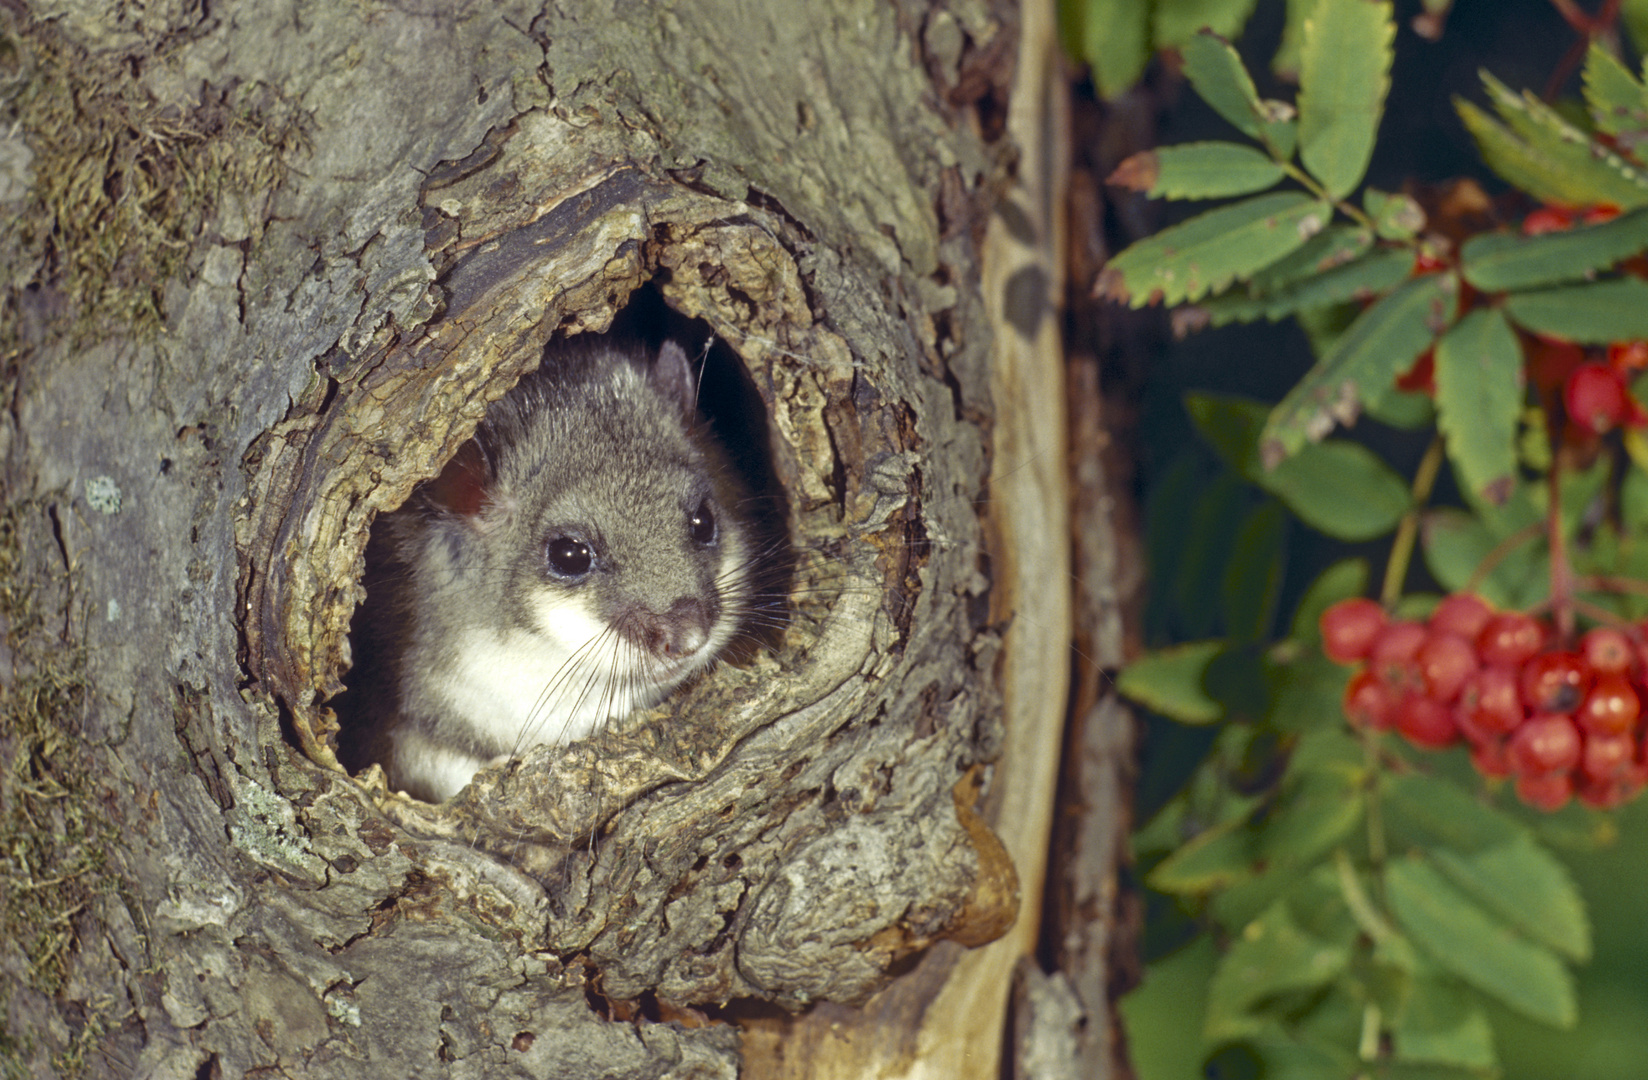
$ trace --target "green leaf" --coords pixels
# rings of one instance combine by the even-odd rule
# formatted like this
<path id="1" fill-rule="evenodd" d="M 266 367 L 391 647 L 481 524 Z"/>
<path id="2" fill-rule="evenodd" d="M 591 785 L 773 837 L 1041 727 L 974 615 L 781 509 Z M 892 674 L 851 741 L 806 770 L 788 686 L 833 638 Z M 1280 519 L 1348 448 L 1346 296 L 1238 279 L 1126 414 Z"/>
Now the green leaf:
<path id="1" fill-rule="evenodd" d="M 1319 771 L 1301 775 L 1293 779 L 1264 820 L 1264 827 L 1258 831 L 1257 854 L 1266 860 L 1267 869 L 1285 863 L 1305 864 L 1315 860 L 1345 839 L 1363 820 L 1365 793 L 1352 776 Z"/>
<path id="2" fill-rule="evenodd" d="M 1587 55 L 1583 76 L 1585 98 L 1597 130 L 1616 138 L 1625 149 L 1631 150 L 1648 130 L 1648 99 L 1643 86 L 1624 66 L 1620 61 L 1597 41 L 1593 40 Z"/>
<path id="3" fill-rule="evenodd" d="M 1067 50 L 1089 64 L 1101 97 L 1111 99 L 1131 88 L 1139 80 L 1151 55 L 1148 40 L 1149 0 L 1060 0 L 1060 28 Z"/>
<path id="4" fill-rule="evenodd" d="M 1414 198 L 1408 195 L 1387 193 L 1371 188 L 1364 190 L 1363 204 L 1366 211 L 1374 220 L 1376 233 L 1383 239 L 1400 242 L 1410 240 L 1423 231 L 1427 222 L 1426 214 Z"/>
<path id="5" fill-rule="evenodd" d="M 1131 245 L 1105 265 L 1094 288 L 1100 294 L 1136 308 L 1159 301 L 1172 305 L 1222 290 L 1235 280 L 1244 279 L 1299 247 L 1329 219 L 1332 208 L 1298 192 L 1278 192 L 1212 210 Z"/>
<path id="6" fill-rule="evenodd" d="M 1450 781 L 1414 773 L 1387 777 L 1382 787 L 1385 798 L 1387 825 L 1395 838 L 1404 843 L 1428 847 L 1443 846 L 1462 852 L 1471 853 L 1510 844 L 1528 836 L 1527 832 L 1518 822 L 1488 806 Z"/>
<path id="7" fill-rule="evenodd" d="M 1277 502 L 1268 500 L 1253 509 L 1231 540 L 1230 555 L 1221 584 L 1221 599 L 1226 631 L 1236 641 L 1254 642 L 1268 638 L 1281 586 L 1283 567 L 1283 547 L 1287 524 L 1285 512 Z M 1216 694 L 1219 690 L 1210 680 L 1209 686 Z"/>
<path id="8" fill-rule="evenodd" d="M 1648 54 L 1648 0 L 1623 0 L 1620 11 L 1622 20 L 1633 45 L 1638 55 Z"/>
<path id="9" fill-rule="evenodd" d="M 1381 393 L 1425 350 L 1450 319 L 1457 281 L 1451 274 L 1425 275 L 1408 281 L 1362 313 L 1336 341 L 1330 350 L 1272 412 L 1262 437 L 1261 452 L 1266 463 L 1274 463 L 1324 437 L 1337 424 L 1353 421 L 1360 401 Z"/>
<path id="10" fill-rule="evenodd" d="M 1297 83 L 1299 78 L 1300 61 L 1303 45 L 1305 22 L 1313 15 L 1319 0 L 1287 0 L 1285 20 L 1281 41 L 1271 63 L 1272 72 L 1279 79 L 1286 82 Z"/>
<path id="11" fill-rule="evenodd" d="M 1174 0 L 1170 3 L 1154 5 L 1154 40 L 1156 48 L 1179 48 L 1204 29 L 1227 39 L 1233 39 L 1239 36 L 1255 6 L 1257 0 Z"/>
<path id="12" fill-rule="evenodd" d="M 1392 1029 L 1395 1058 L 1404 1062 L 1448 1065 L 1471 1069 L 1490 1069 L 1496 1064 L 1492 1030 L 1486 1015 L 1479 1005 L 1469 999 L 1465 987 L 1453 982 L 1430 978 L 1414 979 L 1401 1011 L 1393 1018 Z"/>
<path id="13" fill-rule="evenodd" d="M 1117 688 L 1122 694 L 1154 711 L 1183 723 L 1196 724 L 1210 723 L 1221 718 L 1224 706 L 1203 693 L 1202 682 L 1207 666 L 1225 647 L 1224 641 L 1207 641 L 1179 645 L 1145 654 L 1124 667 L 1117 675 Z"/>
<path id="14" fill-rule="evenodd" d="M 1412 939 L 1426 950 L 1440 965 L 1473 986 L 1531 1018 L 1565 1028 L 1573 1026 L 1578 1014 L 1573 980 L 1553 953 L 1529 942 L 1486 913 L 1425 862 L 1412 856 L 1391 861 L 1384 875 L 1386 892 L 1393 914 Z"/>
<path id="15" fill-rule="evenodd" d="M 1481 291 L 1492 292 L 1518 290 L 1584 279 L 1648 248 L 1648 207 L 1604 223 L 1530 237 L 1507 233 L 1480 234 L 1467 241 L 1461 249 L 1462 270 L 1466 280 Z"/>
<path id="16" fill-rule="evenodd" d="M 1202 1016 L 1217 956 L 1211 935 L 1203 933 L 1172 954 L 1148 965 L 1141 986 L 1117 1000 L 1116 1007 L 1126 1027 L 1128 1053 L 1137 1075 L 1144 1079 L 1200 1076 L 1207 1048 L 1187 1018 Z"/>
<path id="17" fill-rule="evenodd" d="M 1412 263 L 1411 255 L 1399 249 L 1385 249 L 1345 264 L 1329 268 L 1259 298 L 1249 298 L 1236 291 L 1205 301 L 1202 306 L 1209 313 L 1212 324 L 1219 325 L 1235 321 L 1254 321 L 1260 318 L 1275 321 L 1303 310 L 1323 307 L 1351 300 L 1369 300 L 1391 290 L 1408 278 Z"/>
<path id="18" fill-rule="evenodd" d="M 1500 311 L 1478 307 L 1447 332 L 1437 344 L 1435 372 L 1437 419 L 1460 483 L 1496 505 L 1507 499 L 1515 479 L 1518 420 L 1524 397 L 1522 355 L 1516 336 Z"/>
<path id="19" fill-rule="evenodd" d="M 1290 637 L 1295 640 L 1314 644 L 1320 640 L 1319 620 L 1323 612 L 1334 603 L 1366 594 L 1370 578 L 1370 568 L 1366 558 L 1344 558 L 1324 570 L 1309 587 L 1296 609 Z"/>
<path id="20" fill-rule="evenodd" d="M 1409 489 L 1403 478 L 1363 445 L 1345 440 L 1329 440 L 1306 447 L 1257 478 L 1263 487 L 1283 500 L 1302 521 L 1325 534 L 1341 540 L 1355 541 L 1370 540 L 1394 529 L 1411 505 Z"/>
<path id="21" fill-rule="evenodd" d="M 1471 895 L 1477 902 L 1530 938 L 1582 963 L 1591 956 L 1590 928 L 1584 901 L 1563 865 L 1544 848 L 1526 837 L 1465 855 L 1442 848 L 1432 852 L 1438 867 L 1456 885 Z"/>
<path id="22" fill-rule="evenodd" d="M 1525 329 L 1559 339 L 1584 344 L 1599 344 L 1648 338 L 1648 282 L 1632 277 L 1509 295 L 1503 309 L 1512 320 Z"/>
<path id="23" fill-rule="evenodd" d="M 1342 198 L 1354 190 L 1366 172 L 1389 85 L 1395 30 L 1390 4 L 1356 0 L 1322 0 L 1305 24 L 1300 70 L 1299 117 L 1299 151 L 1302 164 L 1321 181 L 1333 198 Z"/>
<path id="24" fill-rule="evenodd" d="M 1184 73 L 1198 93 L 1217 113 L 1246 135 L 1265 144 L 1275 158 L 1286 161 L 1291 158 L 1296 138 L 1296 127 L 1284 108 L 1260 100 L 1252 80 L 1235 49 L 1215 34 L 1203 33 L 1191 37 L 1182 47 Z"/>
<path id="25" fill-rule="evenodd" d="M 1542 201 L 1574 206 L 1610 203 L 1626 209 L 1648 204 L 1648 184 L 1639 168 L 1595 143 L 1585 133 L 1567 122 L 1554 110 L 1530 94 L 1517 95 L 1484 71 L 1483 82 L 1504 122 L 1503 126 L 1466 101 L 1456 100 L 1456 110 L 1477 141 L 1487 163 L 1499 175 Z"/>
<path id="26" fill-rule="evenodd" d="M 1258 918 L 1244 926 L 1216 970 L 1210 988 L 1205 1034 L 1211 1042 L 1240 1038 L 1263 1029 L 1263 1020 L 1249 1012 L 1254 1006 L 1279 993 L 1325 986 L 1341 975 L 1349 965 L 1351 951 L 1346 946 L 1309 935 L 1297 925 L 1286 903 L 1278 900 Z"/>
<path id="27" fill-rule="evenodd" d="M 1146 877 L 1147 883 L 1157 891 L 1180 895 L 1200 895 L 1229 887 L 1253 876 L 1251 835 L 1240 818 L 1206 830 L 1180 847 L 1155 867 Z"/>
<path id="28" fill-rule="evenodd" d="M 1427 511 L 1421 524 L 1426 566 L 1443 586 L 1451 591 L 1465 588 L 1485 558 L 1494 552 L 1507 537 L 1488 527 L 1480 517 L 1455 508 L 1439 508 Z M 1548 590 L 1548 570 L 1544 548 L 1538 536 L 1530 536 L 1502 554 L 1501 560 L 1477 585 L 1477 591 L 1490 602 L 1500 607 L 1522 609 L 1545 600 Z"/>
<path id="29" fill-rule="evenodd" d="M 1346 224 L 1330 224 L 1294 252 L 1254 275 L 1248 289 L 1254 295 L 1265 295 L 1354 261 L 1368 251 L 1374 239 L 1367 229 Z"/>
<path id="30" fill-rule="evenodd" d="M 1263 153 L 1246 145 L 1224 142 L 1197 142 L 1164 147 L 1135 154 L 1125 160 L 1109 178 L 1109 183 L 1147 192 L 1152 198 L 1191 199 L 1219 198 L 1253 193 L 1272 187 L 1284 177 L 1283 167 Z"/>

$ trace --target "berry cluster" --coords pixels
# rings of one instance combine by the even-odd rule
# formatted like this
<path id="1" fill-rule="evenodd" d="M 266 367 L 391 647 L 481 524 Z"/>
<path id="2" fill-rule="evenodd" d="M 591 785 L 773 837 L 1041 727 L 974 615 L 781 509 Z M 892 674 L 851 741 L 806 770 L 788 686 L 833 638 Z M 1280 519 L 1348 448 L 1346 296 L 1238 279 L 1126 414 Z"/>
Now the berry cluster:
<path id="1" fill-rule="evenodd" d="M 1575 650 L 1563 649 L 1546 624 L 1523 612 L 1497 612 L 1476 595 L 1461 593 L 1446 597 L 1426 622 L 1390 619 L 1378 603 L 1361 597 L 1333 604 L 1320 618 L 1325 653 L 1338 663 L 1359 665 L 1344 694 L 1344 711 L 1354 725 L 1377 730 L 1395 729 L 1418 747 L 1438 749 L 1466 740 L 1474 766 L 1487 777 L 1514 777 L 1517 795 L 1529 805 L 1551 812 L 1575 797 L 1592 806 L 1612 808 L 1636 796 L 1648 782 L 1648 744 L 1644 737 L 1643 695 L 1648 692 L 1648 649 L 1620 628 L 1598 627 L 1584 634 Z"/>

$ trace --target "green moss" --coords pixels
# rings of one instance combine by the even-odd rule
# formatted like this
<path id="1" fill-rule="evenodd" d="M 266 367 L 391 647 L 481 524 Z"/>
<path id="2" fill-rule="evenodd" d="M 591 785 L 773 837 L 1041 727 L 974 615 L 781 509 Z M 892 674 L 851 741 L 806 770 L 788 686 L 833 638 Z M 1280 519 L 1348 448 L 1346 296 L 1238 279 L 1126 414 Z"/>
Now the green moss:
<path id="1" fill-rule="evenodd" d="M 225 199 L 243 197 L 255 205 L 284 179 L 287 160 L 307 149 L 302 110 L 262 85 L 243 84 L 221 92 L 208 87 L 196 107 L 186 110 L 156 101 L 133 73 L 139 65 L 121 57 L 87 56 L 62 38 L 50 22 L 20 26 L 15 16 L 0 15 L 0 114 L 15 117 L 33 154 L 31 204 L 7 228 L 0 255 L 17 266 L 35 265 L 35 281 L 63 292 L 79 316 L 80 332 L 120 325 L 151 334 L 165 322 L 163 291 L 167 280 L 187 274 L 195 244 Z M 166 63 L 164 49 L 141 63 L 150 68 Z"/>
<path id="2" fill-rule="evenodd" d="M 5 671 L 0 674 L 0 925 L 7 929 L 0 947 L 13 954 L 7 959 L 25 970 L 25 984 L 44 995 L 55 995 L 63 988 L 76 942 L 76 920 L 98 894 L 114 887 L 106 856 L 117 839 L 110 814 L 96 800 L 78 726 L 87 693 L 83 649 L 64 644 L 69 572 L 48 559 L 54 548 L 44 501 L 30 500 L 11 503 L 0 511 L 0 627 L 4 634 Z M 94 1006 L 72 1040 L 53 1059 L 55 1075 L 73 1076 L 104 1027 Z M 0 1075 L 25 1074 L 39 1051 L 26 1031 L 0 1042 Z"/>

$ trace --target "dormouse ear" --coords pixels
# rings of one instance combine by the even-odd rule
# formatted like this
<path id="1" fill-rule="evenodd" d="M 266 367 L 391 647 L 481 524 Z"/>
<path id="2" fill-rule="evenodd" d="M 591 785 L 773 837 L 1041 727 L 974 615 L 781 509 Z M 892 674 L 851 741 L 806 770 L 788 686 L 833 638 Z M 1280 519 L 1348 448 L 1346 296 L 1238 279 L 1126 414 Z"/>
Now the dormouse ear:
<path id="1" fill-rule="evenodd" d="M 474 516 L 481 511 L 491 471 L 484 449 L 476 438 L 472 437 L 462 444 L 437 477 L 424 485 L 423 494 L 438 508 L 461 516 Z"/>
<path id="2" fill-rule="evenodd" d="M 697 414 L 697 376 L 694 366 L 680 344 L 673 340 L 664 342 L 651 372 L 654 383 L 667 399 L 678 404 L 683 415 L 690 418 Z"/>

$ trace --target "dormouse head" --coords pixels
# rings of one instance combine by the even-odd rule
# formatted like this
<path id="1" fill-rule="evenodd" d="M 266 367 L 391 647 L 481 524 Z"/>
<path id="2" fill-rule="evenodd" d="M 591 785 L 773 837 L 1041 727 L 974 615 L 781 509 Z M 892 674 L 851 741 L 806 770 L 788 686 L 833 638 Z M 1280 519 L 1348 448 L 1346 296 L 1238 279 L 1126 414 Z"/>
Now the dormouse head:
<path id="1" fill-rule="evenodd" d="M 537 633 L 567 649 L 607 650 L 665 690 L 714 658 L 735 630 L 748 556 L 727 465 L 696 414 L 697 379 L 682 347 L 670 341 L 653 357 L 640 347 L 600 338 L 550 348 L 541 367 L 491 408 L 481 428 L 430 487 L 429 498 L 455 519 L 500 589 L 477 588 L 472 617 L 496 622 L 501 632 Z"/>

